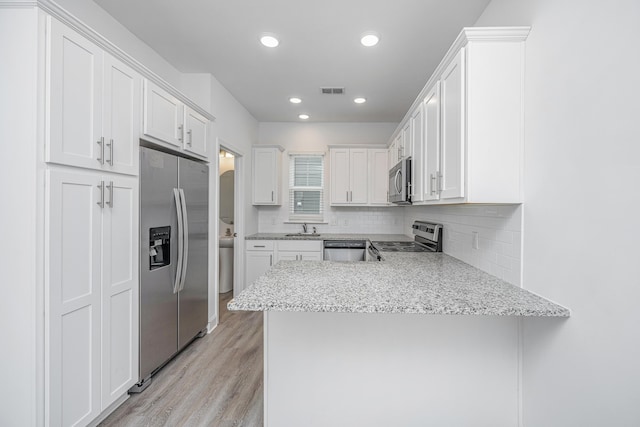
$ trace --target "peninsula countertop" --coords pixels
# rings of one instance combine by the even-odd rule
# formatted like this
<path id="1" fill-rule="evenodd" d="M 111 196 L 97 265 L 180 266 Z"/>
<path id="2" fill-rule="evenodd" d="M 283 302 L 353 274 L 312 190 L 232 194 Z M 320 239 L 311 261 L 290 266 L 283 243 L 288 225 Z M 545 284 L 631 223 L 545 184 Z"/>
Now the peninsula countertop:
<path id="1" fill-rule="evenodd" d="M 279 262 L 228 304 L 229 310 L 244 311 L 333 312 L 358 313 L 407 313 L 441 315 L 479 315 L 514 316 L 570 317 L 570 310 L 532 293 L 508 283 L 443 253 L 397 253 L 383 252 L 383 261 L 375 262 L 287 261 Z M 367 234 L 366 239 L 376 240 L 377 236 Z M 321 235 L 320 240 L 328 239 L 327 235 Z"/>

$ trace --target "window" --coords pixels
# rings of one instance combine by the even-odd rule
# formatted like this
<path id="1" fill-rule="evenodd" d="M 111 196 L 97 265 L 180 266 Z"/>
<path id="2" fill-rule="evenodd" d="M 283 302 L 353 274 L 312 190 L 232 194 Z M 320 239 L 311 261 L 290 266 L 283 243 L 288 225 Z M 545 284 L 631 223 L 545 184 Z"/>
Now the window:
<path id="1" fill-rule="evenodd" d="M 324 191 L 324 156 L 321 154 L 291 154 L 289 165 L 290 170 L 289 177 L 289 220 L 312 221 L 323 221 Z"/>

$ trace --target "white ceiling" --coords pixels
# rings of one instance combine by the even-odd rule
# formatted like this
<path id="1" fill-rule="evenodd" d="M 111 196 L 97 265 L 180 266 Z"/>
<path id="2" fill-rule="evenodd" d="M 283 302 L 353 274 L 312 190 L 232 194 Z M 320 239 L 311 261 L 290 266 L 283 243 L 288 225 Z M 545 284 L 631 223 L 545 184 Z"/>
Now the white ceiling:
<path id="1" fill-rule="evenodd" d="M 259 122 L 279 122 L 299 121 L 298 113 L 308 113 L 314 122 L 399 122 L 463 26 L 472 26 L 490 0 L 181 0 L 94 0 L 104 9 L 183 73 L 212 73 Z M 381 37 L 380 43 L 372 48 L 365 48 L 359 43 L 360 36 L 366 31 L 376 31 Z M 258 42 L 259 35 L 266 32 L 277 34 L 281 45 L 269 50 Z M 319 88 L 326 86 L 345 87 L 345 95 L 322 95 Z M 304 101 L 296 106 L 287 102 L 290 96 L 298 96 Z M 359 106 L 352 102 L 356 96 L 366 97 L 368 102 Z"/>

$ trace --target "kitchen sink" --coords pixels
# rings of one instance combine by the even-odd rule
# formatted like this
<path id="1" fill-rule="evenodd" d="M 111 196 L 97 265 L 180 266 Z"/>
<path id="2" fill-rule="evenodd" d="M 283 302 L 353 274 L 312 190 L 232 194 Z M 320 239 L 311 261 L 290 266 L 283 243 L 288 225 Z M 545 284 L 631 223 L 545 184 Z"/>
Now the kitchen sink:
<path id="1" fill-rule="evenodd" d="M 285 237 L 302 237 L 304 236 L 317 237 L 321 236 L 321 234 L 313 233 L 291 233 L 289 234 L 285 234 Z"/>

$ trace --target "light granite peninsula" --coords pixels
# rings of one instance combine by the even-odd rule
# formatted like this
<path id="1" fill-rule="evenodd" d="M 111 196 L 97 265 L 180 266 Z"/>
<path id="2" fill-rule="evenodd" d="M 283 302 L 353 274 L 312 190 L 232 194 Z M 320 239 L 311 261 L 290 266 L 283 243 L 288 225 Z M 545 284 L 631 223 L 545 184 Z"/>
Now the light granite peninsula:
<path id="1" fill-rule="evenodd" d="M 570 314 L 568 309 L 507 283 L 443 253 L 382 253 L 383 261 L 344 263 L 321 261 L 281 261 L 228 304 L 230 310 L 264 311 L 265 426 L 387 426 L 391 425 L 414 426 L 518 426 L 522 329 L 528 327 L 560 328 Z M 349 238 L 377 240 L 399 240 L 399 236 L 321 235 L 319 239 Z M 260 234 L 247 239 L 288 239 L 284 235 Z"/>

